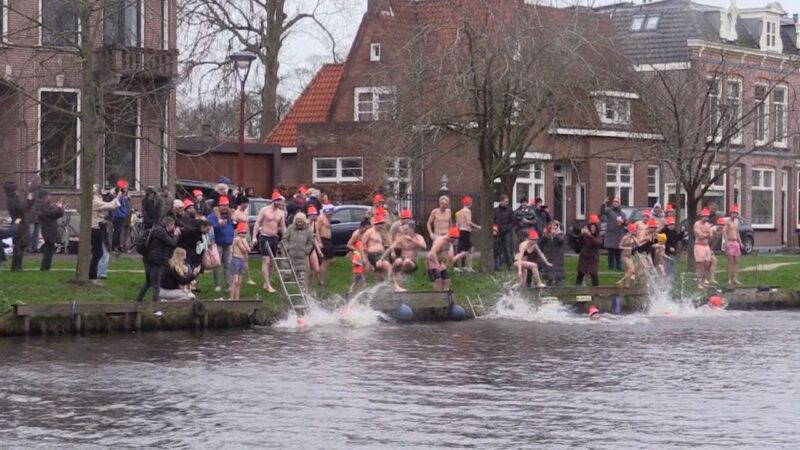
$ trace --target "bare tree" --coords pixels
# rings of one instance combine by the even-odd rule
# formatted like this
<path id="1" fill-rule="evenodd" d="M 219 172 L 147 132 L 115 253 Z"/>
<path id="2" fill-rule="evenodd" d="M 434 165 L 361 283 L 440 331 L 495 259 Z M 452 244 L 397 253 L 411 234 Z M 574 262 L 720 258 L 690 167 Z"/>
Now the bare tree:
<path id="1" fill-rule="evenodd" d="M 337 61 L 337 38 L 325 22 L 332 15 L 336 15 L 345 2 L 341 0 L 181 0 L 179 13 L 182 30 L 192 36 L 183 62 L 189 72 L 200 71 L 201 75 L 195 82 L 201 85 L 212 84 L 220 88 L 213 90 L 213 95 L 231 88 L 230 71 L 216 82 L 212 81 L 219 68 L 226 68 L 226 56 L 234 51 L 248 51 L 256 54 L 262 67 L 259 94 L 263 111 L 260 117 L 260 135 L 265 136 L 273 129 L 279 119 L 280 98 L 277 93 L 282 50 L 287 40 L 294 34 L 311 32 L 309 27 L 314 27 L 324 35 L 330 46 L 332 60 Z"/>
<path id="2" fill-rule="evenodd" d="M 472 2 L 454 3 L 446 25 L 421 22 L 410 40 L 396 43 L 402 56 L 389 63 L 384 83 L 393 86 L 396 102 L 391 120 L 376 123 L 374 127 L 397 151 L 406 152 L 415 161 L 423 161 L 433 153 L 459 152 L 469 159 L 476 157 L 480 165 L 480 223 L 483 229 L 491 231 L 496 179 L 505 193 L 511 191 L 521 170 L 532 163 L 526 155 L 537 141 L 544 139 L 553 122 L 562 115 L 581 116 L 586 108 L 588 92 L 604 82 L 599 75 L 606 72 L 603 48 L 609 44 L 601 31 L 609 26 L 599 17 L 582 10 L 560 10 L 506 1 L 494 2 L 476 0 Z M 493 256 L 492 235 L 486 231 L 480 237 L 481 264 L 484 271 L 492 267 Z M 387 129 L 394 129 L 393 138 L 386 139 Z"/>

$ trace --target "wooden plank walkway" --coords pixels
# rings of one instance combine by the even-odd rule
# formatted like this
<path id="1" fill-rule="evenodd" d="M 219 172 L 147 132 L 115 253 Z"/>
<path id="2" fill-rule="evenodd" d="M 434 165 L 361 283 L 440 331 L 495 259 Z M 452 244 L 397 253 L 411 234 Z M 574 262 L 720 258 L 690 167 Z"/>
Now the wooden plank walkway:
<path id="1" fill-rule="evenodd" d="M 449 307 L 452 302 L 452 292 L 434 291 L 400 292 L 380 292 L 380 298 L 373 299 L 370 303 L 370 308 L 380 311 L 394 311 L 402 304 L 406 304 L 414 310 L 424 309 L 443 308 Z"/>

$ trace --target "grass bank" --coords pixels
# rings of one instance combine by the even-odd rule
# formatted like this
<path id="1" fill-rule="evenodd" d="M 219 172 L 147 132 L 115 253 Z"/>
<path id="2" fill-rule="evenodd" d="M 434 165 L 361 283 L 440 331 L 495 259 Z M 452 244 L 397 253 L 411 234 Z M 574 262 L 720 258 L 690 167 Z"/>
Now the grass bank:
<path id="1" fill-rule="evenodd" d="M 103 286 L 79 286 L 73 282 L 75 262 L 74 256 L 57 255 L 52 272 L 44 273 L 38 271 L 39 256 L 26 256 L 23 273 L 0 272 L 0 312 L 8 313 L 14 303 L 39 304 L 78 302 L 84 303 L 101 302 L 130 302 L 134 300 L 144 278 L 140 257 L 129 256 L 111 257 L 109 278 Z M 742 258 L 740 279 L 745 286 L 772 286 L 794 290 L 799 288 L 800 262 L 795 255 L 753 255 Z M 467 294 L 472 297 L 479 295 L 486 299 L 491 298 L 514 280 L 511 272 L 502 271 L 498 273 L 453 274 L 453 290 L 461 302 Z M 313 293 L 319 298 L 329 298 L 347 293 L 350 282 L 350 268 L 346 258 L 337 258 L 330 270 L 327 285 L 323 287 L 312 287 Z M 260 288 L 263 282 L 260 267 L 260 258 L 254 256 L 249 262 L 252 275 L 256 285 L 242 285 L 242 299 L 261 299 L 268 308 L 283 309 L 287 306 L 285 300 L 280 294 L 268 294 Z M 408 276 L 404 284 L 411 291 L 429 290 L 431 286 L 420 263 L 420 270 Z M 211 273 L 200 277 L 201 292 L 197 296 L 202 300 L 212 300 L 218 296 L 214 291 Z M 617 272 L 606 271 L 604 261 L 601 265 L 600 285 L 612 285 L 622 275 Z M 566 260 L 567 285 L 573 283 L 576 271 L 577 258 L 570 255 Z M 724 258 L 720 256 L 717 279 L 724 284 L 726 280 Z M 678 263 L 678 272 L 685 271 L 685 259 Z M 375 282 L 370 274 L 368 283 Z"/>

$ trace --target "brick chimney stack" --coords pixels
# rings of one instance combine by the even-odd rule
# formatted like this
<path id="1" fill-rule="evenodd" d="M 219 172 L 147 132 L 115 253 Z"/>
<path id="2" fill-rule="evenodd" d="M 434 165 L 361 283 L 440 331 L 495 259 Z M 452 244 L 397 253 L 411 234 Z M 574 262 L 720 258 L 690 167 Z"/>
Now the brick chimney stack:
<path id="1" fill-rule="evenodd" d="M 371 15 L 377 15 L 381 13 L 381 11 L 388 9 L 389 5 L 389 0 L 368 0 L 367 13 Z"/>

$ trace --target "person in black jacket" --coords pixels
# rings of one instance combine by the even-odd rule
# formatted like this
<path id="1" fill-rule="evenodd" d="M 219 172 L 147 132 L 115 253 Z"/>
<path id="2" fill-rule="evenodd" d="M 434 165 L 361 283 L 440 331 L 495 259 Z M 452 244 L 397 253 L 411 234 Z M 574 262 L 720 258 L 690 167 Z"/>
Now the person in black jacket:
<path id="1" fill-rule="evenodd" d="M 177 245 L 180 230 L 176 229 L 174 219 L 165 216 L 160 225 L 155 225 L 149 232 L 147 239 L 147 251 L 143 256 L 143 260 L 145 268 L 145 282 L 138 294 L 136 300 L 138 302 L 142 302 L 146 293 L 148 288 L 152 288 L 152 302 L 158 302 L 160 298 L 161 276 L 162 270 L 167 264 Z"/>
<path id="2" fill-rule="evenodd" d="M 505 262 L 510 270 L 513 266 L 513 262 L 511 244 L 513 221 L 514 216 L 512 210 L 509 205 L 509 197 L 506 195 L 501 195 L 498 207 L 494 210 L 494 223 L 498 228 L 497 236 L 495 239 L 495 271 L 499 271 L 502 262 Z"/>
<path id="3" fill-rule="evenodd" d="M 38 220 L 40 224 L 42 236 L 44 240 L 43 251 L 43 255 L 40 268 L 41 271 L 49 271 L 52 264 L 52 259 L 55 252 L 56 245 L 61 239 L 58 227 L 58 221 L 64 214 L 64 208 L 62 202 L 53 203 L 47 191 L 39 191 L 39 197 Z"/>
<path id="4" fill-rule="evenodd" d="M 186 256 L 185 250 L 177 246 L 173 252 L 172 256 L 166 265 L 162 268 L 161 277 L 161 285 L 160 298 L 165 300 L 174 301 L 188 301 L 197 299 L 188 287 L 200 272 L 201 267 L 197 267 L 192 270 L 185 262 Z"/>
<path id="5" fill-rule="evenodd" d="M 145 190 L 145 196 L 142 202 L 143 228 L 147 230 L 152 228 L 158 224 L 162 218 L 161 215 L 161 201 L 154 187 L 149 185 Z"/>
<path id="6" fill-rule="evenodd" d="M 16 223 L 19 218 L 17 233 L 13 238 L 13 243 L 14 247 L 13 251 L 11 271 L 16 272 L 22 271 L 22 264 L 25 248 L 28 244 L 30 237 L 28 226 L 28 213 L 33 203 L 33 194 L 29 193 L 27 197 L 20 194 L 17 183 L 13 182 L 6 182 L 3 186 L 7 200 L 7 209 L 12 221 Z"/>
<path id="7" fill-rule="evenodd" d="M 3 240 L 14 237 L 18 231 L 19 225 L 21 219 L 17 219 L 11 226 L 6 229 L 0 228 L 0 272 L 2 272 L 2 263 L 6 261 L 5 250 L 5 245 L 3 242 Z"/>

